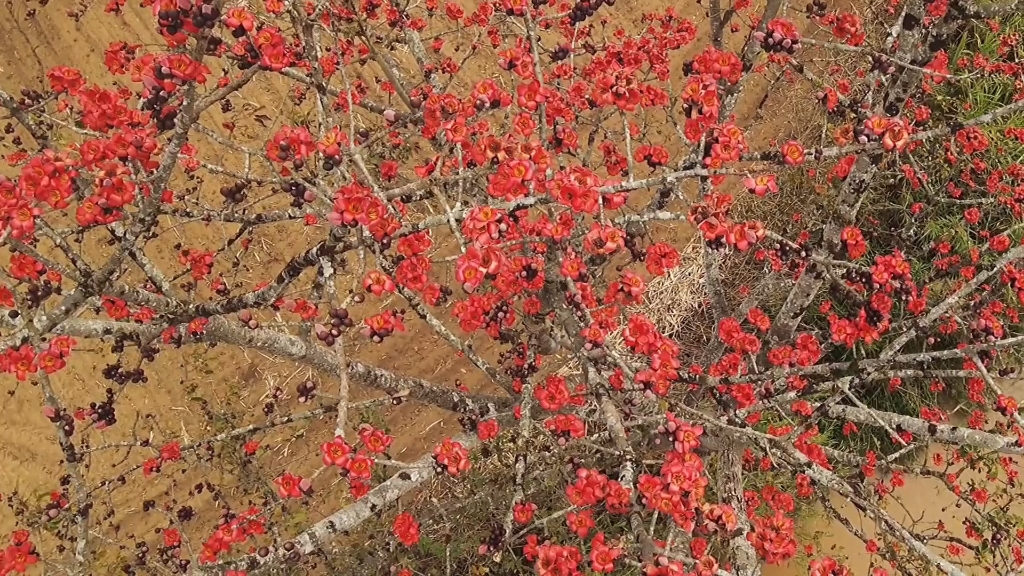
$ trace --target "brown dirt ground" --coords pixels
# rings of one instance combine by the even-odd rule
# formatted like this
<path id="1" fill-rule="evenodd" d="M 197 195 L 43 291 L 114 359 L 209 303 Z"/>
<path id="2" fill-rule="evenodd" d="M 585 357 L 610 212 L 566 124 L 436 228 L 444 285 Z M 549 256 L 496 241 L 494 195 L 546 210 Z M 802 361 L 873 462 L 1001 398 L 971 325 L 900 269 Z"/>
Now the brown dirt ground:
<path id="1" fill-rule="evenodd" d="M 93 445 L 152 435 L 156 444 L 175 439 L 201 438 L 221 430 L 260 421 L 260 397 L 274 384 L 290 392 L 307 371 L 288 362 L 221 346 L 213 349 L 194 347 L 160 354 L 147 371 L 151 380 L 144 386 L 129 386 L 119 407 L 119 425 L 104 433 L 88 432 Z M 44 9 L 20 0 L 0 2 L 0 84 L 9 91 L 25 86 L 43 88 L 43 72 L 56 65 L 76 66 L 90 80 L 106 84 L 109 77 L 102 63 L 103 51 L 111 41 L 124 40 L 145 44 L 144 49 L 161 50 L 164 44 L 153 33 L 151 13 L 130 1 L 122 18 L 102 14 L 102 3 L 96 3 L 77 24 L 64 13 L 77 4 L 70 0 L 51 0 Z M 4 377 L 0 389 L 9 392 L 0 398 L 0 495 L 16 490 L 26 498 L 44 495 L 56 487 L 55 479 L 63 473 L 52 427 L 40 413 L 41 395 L 32 385 Z M 416 320 L 408 321 L 410 332 L 378 346 L 350 343 L 347 349 L 352 356 L 402 373 L 450 383 L 459 378 L 473 390 L 493 391 L 468 361 L 456 357 L 448 346 Z M 236 486 L 240 479 L 217 466 L 201 465 L 149 482 L 133 482 L 109 494 L 122 540 L 133 532 L 141 536 L 166 520 L 158 515 L 141 513 L 139 502 L 164 495 L 197 508 L 217 506 L 207 496 L 188 496 L 189 487 L 204 477 Z M 387 425 L 397 438 L 394 457 L 409 461 L 460 427 L 450 414 L 410 402 L 385 414 Z M 332 421 L 272 433 L 263 443 L 274 447 L 258 461 L 270 478 L 285 469 L 306 475 L 317 468 L 316 446 L 331 434 Z M 251 286 L 297 251 L 310 245 L 315 232 L 304 230 L 300 238 L 293 226 L 261 227 L 234 285 Z M 98 378 L 100 368 L 115 358 L 104 345 L 89 341 L 73 358 L 67 369 L 54 379 L 54 386 L 67 405 L 78 406 L 100 399 L 107 384 Z M 239 138 L 255 141 L 269 132 L 251 120 L 258 111 L 272 116 L 275 126 L 288 121 L 285 88 L 272 82 L 244 90 L 233 113 L 213 115 L 217 121 L 236 121 Z M 757 79 L 735 112 L 740 122 L 753 128 L 753 146 L 765 146 L 770 136 L 789 132 L 798 121 L 790 114 L 755 113 L 770 82 Z M 100 452 L 88 462 L 87 477 L 94 482 L 150 456 L 143 450 Z M 189 240 L 195 246 L 220 244 L 226 231 L 215 226 L 193 223 L 163 231 Z M 664 0 L 623 0 L 610 15 L 612 21 L 638 10 L 656 11 L 671 3 Z M 152 242 L 147 253 L 160 264 L 177 259 L 171 241 Z M 786 110 L 794 92 L 788 89 L 768 99 L 766 110 Z M 704 22 L 703 9 L 697 4 L 676 8 L 681 15 Z M 318 495 L 307 520 L 330 510 L 328 497 Z M 6 511 L 0 513 L 0 534 L 14 529 L 16 520 Z M 278 413 L 303 410 L 293 398 L 282 402 Z M 359 317 L 382 303 L 370 301 L 352 311 Z M 667 234 L 680 241 L 690 233 L 682 227 L 667 230 Z M 479 77 L 483 68 L 473 62 L 465 72 L 468 78 Z M 705 44 L 698 40 L 684 55 L 688 58 Z M 208 401 L 205 418 L 199 395 Z M 492 361 L 493 351 L 478 345 Z M 34 18 L 25 16 L 30 8 L 37 9 Z M 229 417 L 243 405 L 241 417 Z M 331 382 L 324 382 L 321 389 L 330 392 Z M 110 559 L 119 554 L 111 545 Z"/>

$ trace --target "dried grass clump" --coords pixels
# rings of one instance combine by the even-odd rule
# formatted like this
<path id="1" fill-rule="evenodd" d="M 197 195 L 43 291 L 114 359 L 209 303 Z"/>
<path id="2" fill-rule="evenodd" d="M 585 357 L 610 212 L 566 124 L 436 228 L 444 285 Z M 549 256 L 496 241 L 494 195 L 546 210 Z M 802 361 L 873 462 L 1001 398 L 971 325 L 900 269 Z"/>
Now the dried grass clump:
<path id="1" fill-rule="evenodd" d="M 705 275 L 703 242 L 699 236 L 694 236 L 682 249 L 680 255 L 680 265 L 667 271 L 665 275 L 653 278 L 648 284 L 643 301 L 630 309 L 629 313 L 643 314 L 655 323 L 663 335 L 670 337 L 675 337 L 694 327 L 695 314 L 707 305 L 708 295 L 705 279 Z"/>
<path id="2" fill-rule="evenodd" d="M 679 344 L 684 357 L 688 357 L 704 348 L 713 333 L 713 318 L 708 313 L 708 296 L 705 281 L 703 242 L 699 236 L 695 236 L 680 250 L 680 265 L 667 271 L 665 275 L 653 278 L 648 284 L 642 302 L 627 309 L 627 317 L 634 314 L 643 315 L 652 321 L 663 335 L 674 340 Z M 605 346 L 638 369 L 645 365 L 642 359 L 629 352 L 622 339 L 621 327 L 606 338 Z M 579 367 L 571 361 L 559 371 L 565 374 L 578 373 Z"/>

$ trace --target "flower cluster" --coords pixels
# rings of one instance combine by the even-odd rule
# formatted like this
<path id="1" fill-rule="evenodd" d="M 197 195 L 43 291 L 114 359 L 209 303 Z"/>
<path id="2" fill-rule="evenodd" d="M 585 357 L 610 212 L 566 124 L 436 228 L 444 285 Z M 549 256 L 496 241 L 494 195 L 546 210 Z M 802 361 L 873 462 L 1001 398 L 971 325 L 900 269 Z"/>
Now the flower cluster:
<path id="1" fill-rule="evenodd" d="M 199 558 L 200 563 L 209 564 L 217 562 L 221 555 L 231 551 L 234 546 L 266 533 L 265 521 L 261 510 L 253 506 L 220 524 L 210 537 L 203 543 Z"/>
<path id="2" fill-rule="evenodd" d="M 370 189 L 353 182 L 352 184 L 341 187 L 335 193 L 332 212 L 328 216 L 329 222 L 336 227 L 344 225 L 350 227 L 363 226 L 373 237 L 378 242 L 385 243 L 390 241 L 390 237 L 400 229 L 401 225 L 397 216 L 390 210 L 388 205 L 375 196 Z"/>
<path id="3" fill-rule="evenodd" d="M 396 517 L 393 523 L 392 530 L 394 534 L 404 545 L 409 547 L 413 546 L 419 541 L 420 535 L 420 527 L 413 515 L 408 512 L 403 512 Z"/>
<path id="4" fill-rule="evenodd" d="M 66 367 L 66 361 L 77 342 L 69 336 L 58 336 L 52 340 L 42 352 L 38 352 L 32 345 L 24 344 L 16 348 L 10 348 L 0 355 L 0 372 L 11 374 L 19 381 L 25 381 L 40 369 L 46 374 L 53 374 Z"/>
<path id="5" fill-rule="evenodd" d="M 0 561 L 0 576 L 6 576 L 12 573 L 25 573 L 29 567 L 37 563 L 40 559 L 38 554 L 27 530 L 16 530 L 11 535 L 10 539 L 11 543 L 4 549 Z"/>
<path id="6" fill-rule="evenodd" d="M 691 206 L 687 219 L 700 230 L 703 238 L 710 246 L 716 249 L 723 249 L 731 247 L 742 252 L 748 250 L 762 240 L 767 233 L 763 223 L 757 221 L 733 222 L 729 215 L 734 200 L 732 196 L 728 194 L 711 193 L 704 196 L 702 201 Z"/>
<path id="7" fill-rule="evenodd" d="M 444 440 L 441 444 L 434 449 L 433 453 L 435 462 L 438 469 L 452 476 L 457 476 L 469 470 L 471 466 L 469 455 L 469 451 L 460 443 L 449 438 Z"/>

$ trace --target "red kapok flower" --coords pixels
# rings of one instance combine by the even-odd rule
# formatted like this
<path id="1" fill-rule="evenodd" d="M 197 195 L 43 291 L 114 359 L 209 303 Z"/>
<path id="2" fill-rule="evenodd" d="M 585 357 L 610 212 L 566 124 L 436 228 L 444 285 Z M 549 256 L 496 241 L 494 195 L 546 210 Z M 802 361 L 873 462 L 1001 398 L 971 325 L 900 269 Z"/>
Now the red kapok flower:
<path id="1" fill-rule="evenodd" d="M 348 461 L 352 452 L 351 446 L 340 436 L 336 436 L 332 441 L 321 444 L 320 448 L 324 465 L 331 466 L 346 467 Z"/>
<path id="2" fill-rule="evenodd" d="M 796 141 L 789 141 L 782 145 L 781 150 L 784 162 L 788 165 L 795 166 L 802 164 L 805 160 L 805 153 L 804 149 L 800 143 Z"/>
<path id="3" fill-rule="evenodd" d="M 496 420 L 491 419 L 482 421 L 477 424 L 477 432 L 478 438 L 482 441 L 487 441 L 497 437 L 499 430 L 499 426 Z"/>
<path id="4" fill-rule="evenodd" d="M 420 537 L 420 526 L 413 516 L 408 512 L 403 512 L 396 517 L 393 524 L 393 532 L 398 539 L 406 546 L 412 546 L 416 544 Z"/>
<path id="5" fill-rule="evenodd" d="M 309 480 L 287 472 L 273 481 L 278 489 L 278 493 L 281 498 L 300 498 L 311 491 L 311 484 Z"/>

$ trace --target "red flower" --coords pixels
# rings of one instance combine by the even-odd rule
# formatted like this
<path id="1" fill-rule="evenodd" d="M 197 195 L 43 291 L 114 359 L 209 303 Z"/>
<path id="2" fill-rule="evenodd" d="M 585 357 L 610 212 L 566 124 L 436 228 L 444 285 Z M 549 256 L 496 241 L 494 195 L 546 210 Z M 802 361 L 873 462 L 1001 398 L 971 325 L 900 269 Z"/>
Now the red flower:
<path id="1" fill-rule="evenodd" d="M 830 183 L 834 180 L 844 181 L 848 177 L 856 161 L 856 155 L 849 155 L 844 157 L 843 157 L 829 173 L 827 179 Z"/>
<path id="2" fill-rule="evenodd" d="M 146 460 L 143 464 L 143 474 L 146 479 L 155 473 L 159 473 L 160 471 L 161 460 L 157 458 L 153 458 Z"/>
<path id="3" fill-rule="evenodd" d="M 432 242 L 429 231 L 421 231 L 398 239 L 396 251 L 407 258 L 421 255 L 431 248 Z"/>
<path id="4" fill-rule="evenodd" d="M 273 481 L 278 489 L 278 493 L 281 498 L 300 498 L 311 491 L 311 484 L 309 480 L 287 472 Z"/>
<path id="5" fill-rule="evenodd" d="M 744 185 L 748 191 L 760 197 L 764 197 L 769 192 L 778 192 L 778 186 L 776 178 L 774 174 L 766 174 L 755 177 L 748 177 L 744 179 Z"/>
<path id="6" fill-rule="evenodd" d="M 570 400 L 570 392 L 563 377 L 555 375 L 550 375 L 545 380 L 543 385 L 539 385 L 534 388 L 533 395 L 538 401 L 542 409 L 553 412 L 560 410 Z"/>
<path id="7" fill-rule="evenodd" d="M 521 84 L 516 87 L 517 100 L 517 104 L 521 107 L 530 112 L 534 112 L 538 109 L 539 105 L 545 103 L 547 91 L 536 79 L 528 84 Z"/>
<path id="8" fill-rule="evenodd" d="M 805 159 L 805 153 L 804 149 L 798 141 L 789 141 L 782 145 L 781 150 L 784 162 L 788 165 L 792 166 L 796 166 L 804 163 Z"/>
<path id="9" fill-rule="evenodd" d="M 163 461 L 175 461 L 180 460 L 182 456 L 180 443 L 176 441 L 167 444 L 160 448 L 160 456 Z"/>
<path id="10" fill-rule="evenodd" d="M 208 318 L 199 317 L 201 318 L 196 318 L 190 321 L 188 325 L 188 333 L 194 338 L 201 336 L 205 331 L 206 326 L 209 322 Z"/>
<path id="11" fill-rule="evenodd" d="M 6 372 L 15 374 L 17 380 L 22 381 L 27 380 L 29 374 L 37 373 L 38 367 L 36 360 L 36 352 L 31 346 L 26 344 L 17 349 L 12 348 L 7 351 L 5 356 L 1 357 L 0 366 L 6 367 Z"/>
<path id="12" fill-rule="evenodd" d="M 7 308 L 13 308 L 15 305 L 14 295 L 12 291 L 6 286 L 0 284 L 0 306 Z M 539 299 L 538 302 L 539 305 Z"/>
<path id="13" fill-rule="evenodd" d="M 708 48 L 694 59 L 693 64 L 694 71 L 700 74 L 709 74 L 717 80 L 724 79 L 731 84 L 737 83 L 743 75 L 743 67 L 740 58 L 735 54 L 731 52 L 720 51 L 712 47 Z M 715 115 L 717 116 L 717 109 Z"/>
<path id="14" fill-rule="evenodd" d="M 36 282 L 46 270 L 44 266 L 30 256 L 18 253 L 11 256 L 9 270 L 12 277 L 18 280 L 22 280 L 29 279 Z"/>
<path id="15" fill-rule="evenodd" d="M 373 270 L 366 275 L 363 281 L 363 289 L 379 297 L 386 293 L 393 293 L 396 289 L 394 281 L 387 275 L 377 270 Z"/>
<path id="16" fill-rule="evenodd" d="M 615 570 L 614 562 L 623 552 L 621 548 L 617 547 L 613 547 L 605 544 L 605 536 L 603 532 L 599 532 L 591 542 L 591 548 L 590 557 L 592 570 L 598 573 L 611 573 Z"/>
<path id="17" fill-rule="evenodd" d="M 537 550 L 537 560 L 535 566 L 536 571 L 539 576 L 554 576 L 579 574 L 578 565 L 583 559 L 579 549 L 573 546 L 562 546 L 546 542 Z"/>
<path id="18" fill-rule="evenodd" d="M 404 331 L 403 316 L 395 311 L 388 310 L 380 314 L 364 319 L 364 326 L 360 333 L 376 342 L 380 342 L 386 337 L 398 331 Z"/>
<path id="19" fill-rule="evenodd" d="M 496 420 L 491 419 L 482 421 L 477 424 L 477 432 L 478 438 L 482 441 L 487 441 L 497 437 L 499 430 L 499 426 Z"/>
<path id="20" fill-rule="evenodd" d="M 165 528 L 162 533 L 165 546 L 171 548 L 179 546 L 181 543 L 181 536 L 179 531 L 174 528 Z"/>
<path id="21" fill-rule="evenodd" d="M 835 561 L 833 558 L 827 556 L 819 560 L 817 558 L 809 563 L 809 576 L 845 576 L 852 573 L 847 567 Z"/>
<path id="22" fill-rule="evenodd" d="M 898 152 L 903 150 L 909 144 L 910 138 L 910 134 L 902 120 L 893 120 L 890 121 L 882 139 L 883 147 L 888 151 L 894 150 Z"/>
<path id="23" fill-rule="evenodd" d="M 862 25 L 861 18 L 855 14 L 847 12 L 843 12 L 838 14 L 832 24 L 832 32 L 835 37 L 852 46 L 858 46 L 863 43 L 866 38 L 866 34 L 863 30 Z"/>
<path id="24" fill-rule="evenodd" d="M 386 181 L 394 180 L 398 174 L 399 167 L 398 163 L 392 160 L 388 160 L 381 163 L 379 167 L 381 178 Z"/>
<path id="25" fill-rule="evenodd" d="M 970 155 L 979 152 L 987 150 L 990 144 L 986 135 L 977 127 L 972 126 L 958 131 L 956 135 L 956 141 L 959 143 L 965 154 Z"/>
<path id="26" fill-rule="evenodd" d="M 344 466 L 347 472 L 350 482 L 353 480 L 360 481 L 368 480 L 371 478 L 374 461 L 363 452 L 359 452 L 357 455 L 348 459 Z"/>
<path id="27" fill-rule="evenodd" d="M 544 423 L 545 428 L 554 435 L 558 437 L 560 445 L 565 443 L 566 438 L 573 438 L 577 439 L 582 438 L 586 435 L 586 426 L 583 420 L 572 414 L 559 414 L 551 418 L 547 419 Z"/>
<path id="28" fill-rule="evenodd" d="M 516 503 L 513 507 L 513 519 L 519 524 L 527 524 L 531 522 L 538 505 L 531 502 L 525 503 Z"/>
<path id="29" fill-rule="evenodd" d="M 576 473 L 577 479 L 575 483 L 570 485 L 566 488 L 566 493 L 570 503 L 576 506 L 592 506 L 597 504 L 603 500 L 607 493 L 608 480 L 606 476 L 593 470 L 581 468 Z"/>
<path id="30" fill-rule="evenodd" d="M 133 314 L 132 317 L 133 321 L 143 324 L 149 323 L 155 316 L 156 312 L 152 309 L 147 307 L 142 307 Z"/>
<path id="31" fill-rule="evenodd" d="M 1009 250 L 1011 243 L 1010 239 L 1004 234 L 999 234 L 1001 235 L 994 236 L 989 239 L 989 247 L 996 252 L 1004 252 Z"/>
<path id="32" fill-rule="evenodd" d="M 679 263 L 679 254 L 677 250 L 669 244 L 661 243 L 655 243 L 648 247 L 644 261 L 646 268 L 651 274 L 661 276 L 668 270 L 676 267 Z"/>
<path id="33" fill-rule="evenodd" d="M 459 443 L 454 441 L 449 438 L 444 440 L 441 445 L 435 448 L 433 453 L 436 463 L 452 476 L 457 476 L 461 473 L 469 470 L 471 466 L 468 450 Z"/>
<path id="34" fill-rule="evenodd" d="M 5 573 L 11 571 L 21 573 L 25 573 L 28 567 L 38 562 L 39 559 L 33 546 L 29 541 L 19 545 L 10 545 L 5 549 L 2 560 L 0 560 L 0 572 Z"/>
<path id="35" fill-rule="evenodd" d="M 858 228 L 851 226 L 847 226 L 841 233 L 840 239 L 846 243 L 848 253 L 851 259 L 855 260 L 863 256 L 867 251 L 867 245 L 862 233 Z"/>
<path id="36" fill-rule="evenodd" d="M 122 320 L 129 317 L 130 311 L 127 306 L 126 302 L 118 298 L 104 296 L 102 300 L 102 304 L 108 316 L 115 320 Z"/>
<path id="37" fill-rule="evenodd" d="M 792 519 L 787 517 L 779 510 L 775 510 L 772 517 L 754 517 L 754 531 L 747 534 L 747 538 L 765 561 L 770 564 L 781 564 L 796 555 L 796 543 L 794 529 L 795 525 Z"/>
<path id="38" fill-rule="evenodd" d="M 52 90 L 57 93 L 61 93 L 66 92 L 75 96 L 86 83 L 79 70 L 65 66 L 59 66 L 51 69 L 46 73 Z"/>
<path id="39" fill-rule="evenodd" d="M 447 2 L 445 5 L 445 12 L 449 19 L 456 21 L 460 20 L 464 17 L 465 13 L 461 6 L 453 2 Z"/>
<path id="40" fill-rule="evenodd" d="M 350 494 L 353 499 L 357 500 L 365 496 L 370 490 L 369 485 L 363 482 L 356 480 L 357 481 L 350 480 L 349 484 L 350 490 Z"/>
<path id="41" fill-rule="evenodd" d="M 361 441 L 371 453 L 382 454 L 386 452 L 394 439 L 382 431 L 369 425 L 364 425 L 360 427 L 358 434 Z"/>
<path id="42" fill-rule="evenodd" d="M 393 524 L 393 532 L 398 539 L 406 546 L 410 547 L 416 544 L 420 537 L 420 526 L 413 516 L 407 512 L 403 512 L 396 517 Z"/>
<path id="43" fill-rule="evenodd" d="M 352 452 L 351 446 L 340 436 L 336 436 L 332 441 L 321 444 L 320 449 L 322 453 L 322 460 L 325 466 L 334 466 L 346 468 Z"/>
<path id="44" fill-rule="evenodd" d="M 566 518 L 567 525 L 571 531 L 581 538 L 585 538 L 589 532 L 595 525 L 592 515 L 592 510 L 584 510 L 578 513 L 570 512 Z"/>
<path id="45" fill-rule="evenodd" d="M 965 220 L 971 225 L 977 224 L 980 220 L 982 214 L 980 210 L 976 207 L 972 207 L 965 210 L 963 215 Z"/>
<path id="46" fill-rule="evenodd" d="M 679 452 L 684 453 L 692 452 L 701 445 L 700 437 L 704 431 L 703 427 L 677 421 L 671 418 L 666 428 L 673 434 L 674 442 L 674 449 Z"/>
<path id="47" fill-rule="evenodd" d="M 47 374 L 52 374 L 64 368 L 66 364 L 64 358 L 59 352 L 52 348 L 51 348 L 38 355 L 37 360 L 38 366 Z"/>
<path id="48" fill-rule="evenodd" d="M 266 144 L 266 155 L 273 162 L 301 161 L 310 156 L 315 148 L 315 144 L 309 131 L 303 127 L 295 128 L 288 126 L 283 126 Z M 269 67 L 273 68 L 282 63 L 280 57 L 284 55 L 282 51 L 269 50 L 265 47 L 263 57 Z"/>
<path id="49" fill-rule="evenodd" d="M 228 9 L 223 21 L 225 26 L 234 30 L 240 29 L 246 32 L 252 32 L 255 28 L 255 18 L 249 11 L 239 7 Z"/>

